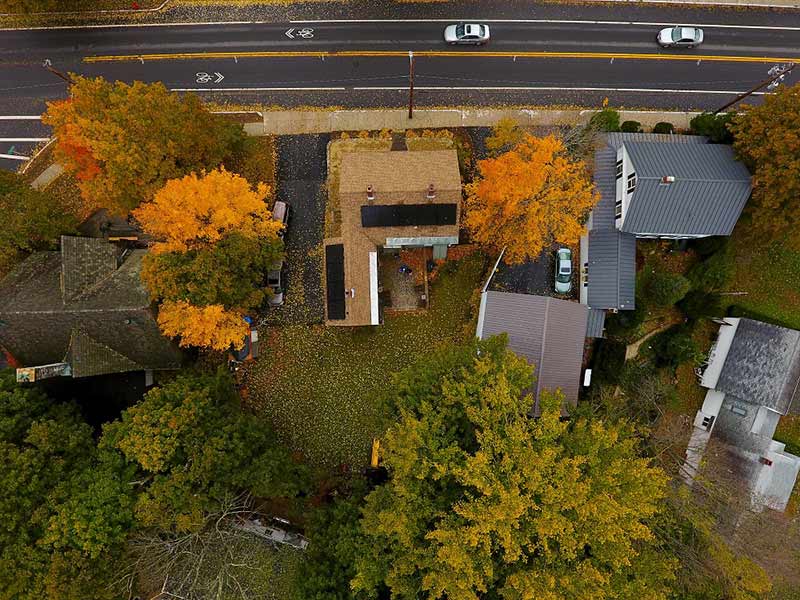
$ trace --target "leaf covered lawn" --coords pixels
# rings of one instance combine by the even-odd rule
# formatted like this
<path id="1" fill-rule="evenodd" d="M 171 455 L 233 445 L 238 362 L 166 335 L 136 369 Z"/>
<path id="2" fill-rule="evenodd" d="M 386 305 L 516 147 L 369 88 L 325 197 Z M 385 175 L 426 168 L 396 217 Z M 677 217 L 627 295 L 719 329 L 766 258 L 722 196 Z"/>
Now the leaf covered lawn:
<path id="1" fill-rule="evenodd" d="M 485 256 L 475 253 L 441 271 L 431 289 L 431 308 L 427 311 L 402 314 L 387 314 L 383 325 L 375 327 L 348 328 L 298 325 L 279 328 L 267 327 L 260 330 L 263 352 L 250 373 L 248 401 L 252 409 L 268 418 L 285 441 L 314 465 L 328 467 L 346 463 L 357 469 L 367 464 L 372 437 L 380 434 L 380 397 L 390 382 L 392 373 L 402 369 L 440 344 L 463 339 L 474 334 L 474 319 L 477 313 L 477 291 L 485 268 Z"/>

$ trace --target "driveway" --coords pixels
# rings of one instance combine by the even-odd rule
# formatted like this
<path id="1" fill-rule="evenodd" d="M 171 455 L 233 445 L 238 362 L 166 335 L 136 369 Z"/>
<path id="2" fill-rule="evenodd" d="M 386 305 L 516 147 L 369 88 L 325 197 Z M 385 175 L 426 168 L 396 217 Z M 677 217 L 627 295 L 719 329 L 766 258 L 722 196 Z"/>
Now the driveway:
<path id="1" fill-rule="evenodd" d="M 491 289 L 501 291 L 549 296 L 555 295 L 554 288 L 554 266 L 555 258 L 553 249 L 546 249 L 535 261 L 528 261 L 519 265 L 510 266 L 501 262 L 492 281 Z"/>
<path id="2" fill-rule="evenodd" d="M 268 309 L 261 320 L 262 324 L 302 324 L 321 323 L 324 318 L 323 294 L 321 274 L 322 266 L 322 245 L 325 207 L 326 155 L 329 135 L 313 135 L 280 136 L 277 140 L 277 182 L 276 199 L 287 202 L 291 208 L 290 220 L 284 240 L 287 254 L 284 274 L 285 302 L 284 306 Z"/>

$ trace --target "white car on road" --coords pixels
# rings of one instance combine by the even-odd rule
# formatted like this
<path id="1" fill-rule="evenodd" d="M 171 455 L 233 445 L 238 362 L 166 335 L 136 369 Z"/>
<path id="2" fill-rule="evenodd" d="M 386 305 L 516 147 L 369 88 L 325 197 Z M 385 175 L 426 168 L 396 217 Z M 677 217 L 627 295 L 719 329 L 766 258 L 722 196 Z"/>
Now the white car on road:
<path id="1" fill-rule="evenodd" d="M 449 44 L 453 45 L 457 44 L 464 45 L 482 45 L 487 43 L 490 38 L 490 34 L 488 25 L 482 24 L 468 24 L 461 23 L 447 26 L 444 31 L 444 40 Z"/>
<path id="2" fill-rule="evenodd" d="M 694 48 L 702 43 L 704 38 L 703 30 L 695 27 L 690 27 L 676 26 L 662 29 L 657 36 L 657 42 L 662 48 L 677 47 Z"/>

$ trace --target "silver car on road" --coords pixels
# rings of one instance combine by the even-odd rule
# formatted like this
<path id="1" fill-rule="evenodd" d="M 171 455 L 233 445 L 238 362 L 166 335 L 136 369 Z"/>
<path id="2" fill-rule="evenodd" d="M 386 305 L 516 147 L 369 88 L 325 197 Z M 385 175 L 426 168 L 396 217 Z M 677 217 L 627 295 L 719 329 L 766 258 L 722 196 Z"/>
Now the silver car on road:
<path id="1" fill-rule="evenodd" d="M 694 48 L 702 43 L 704 38 L 703 30 L 695 27 L 690 27 L 676 26 L 662 29 L 657 36 L 657 42 L 662 48 L 677 47 Z"/>
<path id="2" fill-rule="evenodd" d="M 490 38 L 490 33 L 488 25 L 482 24 L 468 24 L 461 23 L 447 26 L 444 31 L 444 40 L 449 44 L 454 45 L 458 44 L 463 45 L 482 45 L 487 43 Z"/>

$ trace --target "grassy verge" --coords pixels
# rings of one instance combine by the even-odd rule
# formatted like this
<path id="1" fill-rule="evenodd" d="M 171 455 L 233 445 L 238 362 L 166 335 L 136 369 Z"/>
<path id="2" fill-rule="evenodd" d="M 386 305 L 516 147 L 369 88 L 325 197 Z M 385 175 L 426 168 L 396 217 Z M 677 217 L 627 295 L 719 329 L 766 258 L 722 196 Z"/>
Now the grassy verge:
<path id="1" fill-rule="evenodd" d="M 281 437 L 293 448 L 302 452 L 312 464 L 329 467 L 346 462 L 359 468 L 366 463 L 372 438 L 381 434 L 379 401 L 391 380 L 391 374 L 402 369 L 441 344 L 465 339 L 474 333 L 473 319 L 476 312 L 475 293 L 485 269 L 485 256 L 476 253 L 445 267 L 433 284 L 430 309 L 426 312 L 387 316 L 385 324 L 377 327 L 345 328 L 317 326 L 290 326 L 282 328 L 266 328 L 260 332 L 266 348 L 251 374 L 249 402 L 252 408 L 270 420 Z"/>
<path id="2" fill-rule="evenodd" d="M 800 330 L 800 251 L 794 250 L 780 242 L 767 246 L 754 244 L 737 230 L 731 239 L 736 257 L 736 275 L 730 288 L 731 292 L 743 292 L 747 295 L 729 296 L 733 303 L 741 307 L 754 318 Z"/>

